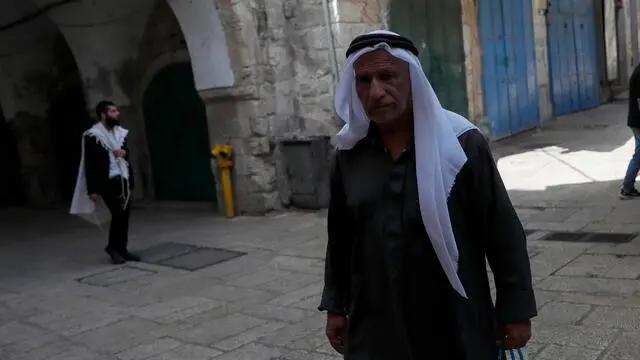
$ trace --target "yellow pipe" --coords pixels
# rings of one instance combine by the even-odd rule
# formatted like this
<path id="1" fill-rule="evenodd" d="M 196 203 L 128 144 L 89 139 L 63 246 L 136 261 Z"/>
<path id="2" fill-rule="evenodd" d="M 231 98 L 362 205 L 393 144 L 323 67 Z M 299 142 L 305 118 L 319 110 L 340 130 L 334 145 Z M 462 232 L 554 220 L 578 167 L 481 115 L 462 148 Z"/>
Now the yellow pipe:
<path id="1" fill-rule="evenodd" d="M 229 167 L 221 167 L 221 180 L 222 182 L 225 205 L 226 216 L 230 218 L 234 216 L 235 213 L 234 208 L 233 194 L 232 189 L 231 172 Z"/>
<path id="2" fill-rule="evenodd" d="M 235 214 L 233 195 L 233 189 L 231 177 L 231 169 L 233 165 L 232 155 L 233 149 L 231 145 L 227 144 L 218 144 L 212 147 L 212 154 L 220 171 L 220 175 L 222 184 L 225 209 L 226 216 L 230 218 L 234 216 Z"/>

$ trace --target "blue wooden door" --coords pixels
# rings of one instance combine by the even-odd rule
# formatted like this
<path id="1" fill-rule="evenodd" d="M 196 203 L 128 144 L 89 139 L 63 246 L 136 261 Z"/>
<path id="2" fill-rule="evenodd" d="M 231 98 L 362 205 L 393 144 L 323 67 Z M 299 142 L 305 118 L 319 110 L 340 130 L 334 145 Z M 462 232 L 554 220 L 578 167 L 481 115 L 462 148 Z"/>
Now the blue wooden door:
<path id="1" fill-rule="evenodd" d="M 478 0 L 480 40 L 482 47 L 484 110 L 492 135 L 498 138 L 533 128 L 538 124 L 539 119 L 538 100 L 531 0 Z"/>
<path id="2" fill-rule="evenodd" d="M 595 107 L 599 105 L 599 77 L 597 69 L 596 35 L 593 2 L 589 0 L 557 0 L 550 2 L 548 17 L 548 39 L 551 87 L 554 115 L 561 115 Z"/>

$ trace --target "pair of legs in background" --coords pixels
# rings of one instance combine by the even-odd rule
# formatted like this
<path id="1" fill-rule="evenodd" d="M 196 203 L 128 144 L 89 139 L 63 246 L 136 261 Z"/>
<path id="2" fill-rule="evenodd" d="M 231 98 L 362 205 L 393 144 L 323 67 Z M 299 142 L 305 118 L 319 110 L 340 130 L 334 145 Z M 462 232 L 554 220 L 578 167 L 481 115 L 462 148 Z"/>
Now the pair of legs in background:
<path id="1" fill-rule="evenodd" d="M 111 213 L 111 219 L 108 244 L 105 250 L 114 264 L 121 264 L 127 261 L 141 261 L 138 256 L 128 251 L 128 241 L 129 223 L 131 208 L 131 199 L 124 207 L 127 196 L 128 189 L 125 187 L 123 192 L 122 182 L 120 178 L 109 179 L 109 182 L 106 191 L 100 195 Z"/>
<path id="2" fill-rule="evenodd" d="M 626 172 L 621 191 L 621 196 L 623 199 L 632 198 L 636 198 L 640 197 L 640 193 L 635 187 L 636 178 L 640 170 L 640 128 L 631 127 L 633 133 L 635 142 L 634 153 L 630 161 Z"/>

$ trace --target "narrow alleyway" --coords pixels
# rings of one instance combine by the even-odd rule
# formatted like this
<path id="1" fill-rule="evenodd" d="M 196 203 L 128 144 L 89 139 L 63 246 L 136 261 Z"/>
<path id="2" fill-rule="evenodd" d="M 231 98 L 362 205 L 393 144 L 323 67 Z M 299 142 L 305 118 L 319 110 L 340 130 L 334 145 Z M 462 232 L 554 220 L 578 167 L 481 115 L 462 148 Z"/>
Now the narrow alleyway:
<path id="1" fill-rule="evenodd" d="M 316 311 L 321 290 L 325 241 L 324 214 L 295 212 L 227 220 L 203 211 L 171 211 L 139 210 L 134 214 L 131 245 L 164 265 L 142 263 L 111 267 L 102 251 L 105 234 L 64 214 L 17 210 L 0 213 L 0 360 L 85 360 L 182 359 L 263 360 L 272 359 L 305 360 L 338 359 L 324 340 L 324 317 Z M 529 244 L 540 312 L 530 348 L 533 360 L 608 360 L 637 359 L 640 344 L 640 238 L 617 244 L 610 240 L 545 241 L 552 231 L 616 233 L 640 233 L 640 202 L 618 200 L 619 185 L 632 150 L 631 134 L 625 126 L 626 104 L 616 102 L 585 113 L 571 115 L 546 125 L 542 131 L 531 132 L 493 145 L 506 186 L 530 235 Z M 192 253 L 189 262 L 162 258 L 162 249 L 144 250 L 164 243 L 198 245 L 234 251 L 235 258 L 209 267 L 199 253 Z M 218 258 L 230 253 L 210 252 Z"/>

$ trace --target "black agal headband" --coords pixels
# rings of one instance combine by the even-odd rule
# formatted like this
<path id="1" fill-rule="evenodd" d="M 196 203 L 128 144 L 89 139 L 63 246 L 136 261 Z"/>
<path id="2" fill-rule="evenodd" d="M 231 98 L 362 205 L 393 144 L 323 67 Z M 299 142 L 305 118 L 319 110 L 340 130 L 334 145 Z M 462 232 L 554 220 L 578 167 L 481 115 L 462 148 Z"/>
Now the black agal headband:
<path id="1" fill-rule="evenodd" d="M 374 46 L 380 43 L 384 43 L 393 48 L 398 48 L 406 50 L 412 53 L 416 56 L 420 53 L 411 40 L 398 35 L 381 33 L 374 33 L 370 34 L 361 35 L 352 40 L 346 52 L 347 59 L 352 54 L 362 49 Z"/>

